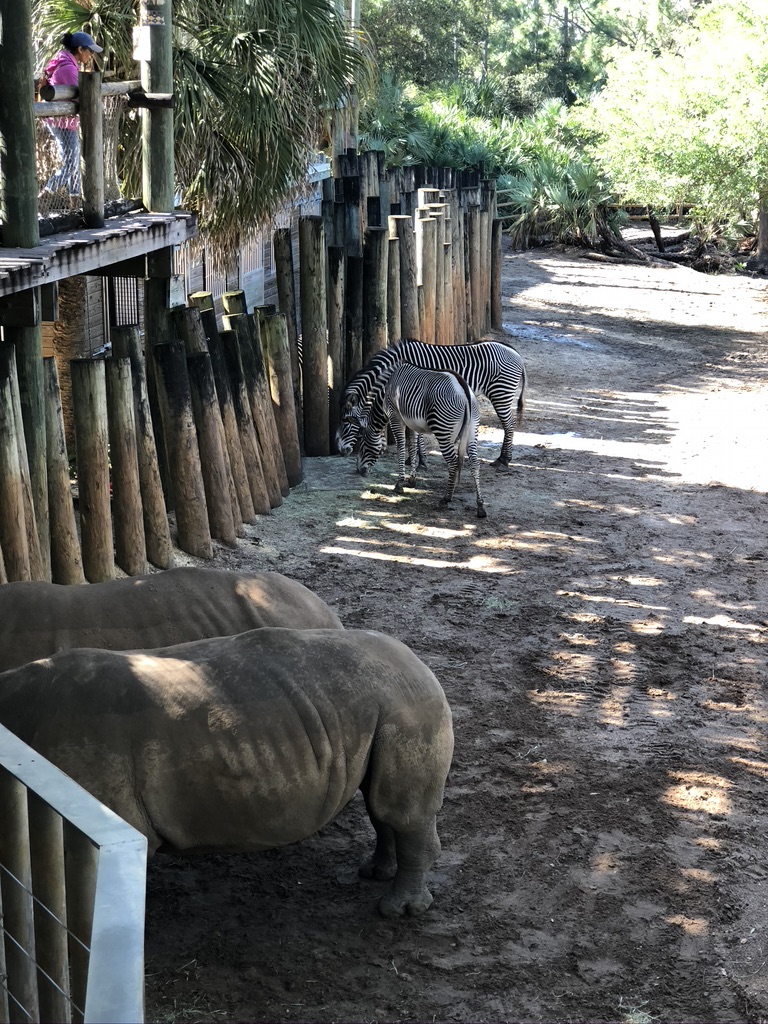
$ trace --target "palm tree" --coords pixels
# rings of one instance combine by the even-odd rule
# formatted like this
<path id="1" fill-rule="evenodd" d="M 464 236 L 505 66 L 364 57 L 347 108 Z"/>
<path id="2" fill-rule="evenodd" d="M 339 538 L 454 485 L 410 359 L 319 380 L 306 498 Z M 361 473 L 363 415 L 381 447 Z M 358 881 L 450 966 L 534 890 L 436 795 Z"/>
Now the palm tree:
<path id="1" fill-rule="evenodd" d="M 264 222 L 302 179 L 321 138 L 324 120 L 353 88 L 367 86 L 372 63 L 364 35 L 350 30 L 336 0 L 173 0 L 176 181 L 184 208 L 199 211 L 202 231 L 217 246 L 229 248 Z M 139 0 L 35 0 L 35 34 L 52 52 L 63 32 L 83 28 L 98 37 L 115 72 L 123 78 L 137 77 L 130 40 Z M 138 118 L 127 118 L 123 140 L 124 180 L 132 195 L 140 192 L 140 147 L 138 143 Z"/>

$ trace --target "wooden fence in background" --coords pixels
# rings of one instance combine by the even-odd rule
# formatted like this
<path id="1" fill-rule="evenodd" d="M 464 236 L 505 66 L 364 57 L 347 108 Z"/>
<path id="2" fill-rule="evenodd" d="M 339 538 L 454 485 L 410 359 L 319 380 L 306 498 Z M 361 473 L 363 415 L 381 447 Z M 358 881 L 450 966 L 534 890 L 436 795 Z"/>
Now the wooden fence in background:
<path id="1" fill-rule="evenodd" d="M 329 456 L 344 385 L 377 350 L 404 336 L 438 344 L 473 342 L 501 324 L 501 223 L 496 216 L 496 182 L 474 173 L 414 166 L 385 172 L 381 154 L 348 152 L 334 160 L 334 177 L 324 180 L 321 215 L 299 217 L 293 228 L 279 228 L 274 236 L 277 305 L 248 309 L 243 291 L 225 293 L 223 316 L 218 320 L 210 292 L 196 292 L 172 312 L 170 337 L 142 337 L 138 325 L 113 328 L 111 354 L 71 362 L 77 481 L 73 493 L 56 362 L 45 359 L 50 526 L 47 536 L 39 536 L 35 523 L 12 346 L 0 346 L 0 582 L 46 578 L 47 548 L 54 583 L 99 582 L 114 577 L 117 566 L 130 576 L 172 565 L 173 540 L 192 556 L 211 558 L 214 540 L 233 546 L 247 524 L 277 508 L 302 479 L 302 456 Z"/>

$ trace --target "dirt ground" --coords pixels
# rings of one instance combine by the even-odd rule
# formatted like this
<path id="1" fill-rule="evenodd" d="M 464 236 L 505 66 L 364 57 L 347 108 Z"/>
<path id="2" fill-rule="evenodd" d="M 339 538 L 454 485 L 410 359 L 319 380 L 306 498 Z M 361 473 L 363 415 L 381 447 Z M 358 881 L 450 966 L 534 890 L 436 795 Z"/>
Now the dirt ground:
<path id="1" fill-rule="evenodd" d="M 489 518 L 478 521 L 468 473 L 451 508 L 438 505 L 447 474 L 437 452 L 415 488 L 393 495 L 393 451 L 365 481 L 341 458 L 308 460 L 305 481 L 273 514 L 258 521 L 235 551 L 221 549 L 215 563 L 234 568 L 275 568 L 311 587 L 336 609 L 347 627 L 377 628 L 406 642 L 438 674 L 453 710 L 457 748 L 438 825 L 444 849 L 430 878 L 435 903 L 422 918 L 386 922 L 374 909 L 382 884 L 359 881 L 355 871 L 373 838 L 360 798 L 319 834 L 295 846 L 250 857 L 156 858 L 149 870 L 147 931 L 148 1021 L 448 1022 L 567 1021 L 768 1021 L 768 753 L 765 748 L 768 623 L 768 352 L 766 283 L 742 277 L 708 277 L 680 267 L 604 264 L 552 247 L 505 256 L 503 298 L 506 335 L 526 360 L 529 382 L 526 416 L 508 475 L 492 469 L 501 434 L 491 407 L 484 403 L 482 486 Z"/>

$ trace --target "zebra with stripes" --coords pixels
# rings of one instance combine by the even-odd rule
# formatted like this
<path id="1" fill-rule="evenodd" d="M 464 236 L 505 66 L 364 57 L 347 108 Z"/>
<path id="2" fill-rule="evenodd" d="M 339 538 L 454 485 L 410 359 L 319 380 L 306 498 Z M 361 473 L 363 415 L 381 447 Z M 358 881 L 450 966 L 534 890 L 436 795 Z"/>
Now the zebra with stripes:
<path id="1" fill-rule="evenodd" d="M 501 342 L 488 341 L 458 345 L 439 345 L 406 339 L 376 353 L 367 364 L 347 385 L 341 400 L 341 420 L 347 417 L 346 436 L 348 441 L 354 426 L 353 409 L 360 408 L 362 412 L 371 403 L 371 396 L 397 365 L 404 362 L 435 370 L 449 370 L 461 376 L 475 393 L 484 395 L 491 402 L 504 430 L 504 438 L 499 456 L 494 463 L 497 467 L 508 467 L 511 458 L 515 427 L 522 423 L 526 377 L 523 359 L 515 349 Z"/>
<path id="2" fill-rule="evenodd" d="M 402 362 L 394 368 L 388 378 L 376 388 L 368 415 L 355 416 L 355 421 L 360 429 L 357 462 L 358 471 L 364 476 L 376 462 L 386 446 L 386 430 L 389 422 L 397 443 L 398 457 L 398 477 L 394 490 L 401 495 L 404 491 L 406 463 L 406 427 L 419 434 L 429 432 L 434 434 L 449 470 L 448 489 L 442 501 L 446 504 L 452 500 L 464 461 L 468 462 L 475 485 L 478 518 L 483 518 L 487 515 L 480 492 L 477 438 L 479 423 L 479 409 L 474 393 L 464 380 L 453 371 L 433 371 Z M 415 434 L 411 434 L 411 472 L 407 482 L 411 485 L 415 482 L 417 456 Z"/>

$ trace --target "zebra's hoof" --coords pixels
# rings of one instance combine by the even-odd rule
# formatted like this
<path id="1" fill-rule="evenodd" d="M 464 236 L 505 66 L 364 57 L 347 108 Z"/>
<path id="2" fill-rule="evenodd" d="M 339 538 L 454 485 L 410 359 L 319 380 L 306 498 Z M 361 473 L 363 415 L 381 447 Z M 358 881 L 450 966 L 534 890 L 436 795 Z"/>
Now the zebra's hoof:
<path id="1" fill-rule="evenodd" d="M 483 505 L 478 505 L 477 510 L 477 518 L 487 518 L 487 511 Z"/>
<path id="2" fill-rule="evenodd" d="M 508 462 L 502 460 L 500 456 L 492 464 L 495 468 L 497 472 L 503 472 L 510 473 L 510 466 Z"/>
<path id="3" fill-rule="evenodd" d="M 394 493 L 399 494 L 404 494 L 404 487 L 403 483 L 398 481 L 394 486 Z"/>

